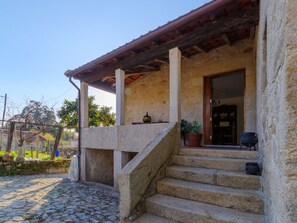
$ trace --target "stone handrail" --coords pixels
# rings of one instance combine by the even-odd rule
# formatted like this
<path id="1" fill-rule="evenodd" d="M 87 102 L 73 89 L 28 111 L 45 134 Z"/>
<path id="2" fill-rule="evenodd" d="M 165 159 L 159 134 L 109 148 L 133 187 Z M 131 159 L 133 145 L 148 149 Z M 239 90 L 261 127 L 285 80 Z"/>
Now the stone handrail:
<path id="1" fill-rule="evenodd" d="M 155 191 L 154 182 L 164 175 L 166 166 L 170 164 L 172 155 L 178 152 L 178 147 L 179 137 L 177 124 L 170 123 L 167 128 L 163 129 L 136 157 L 127 164 L 120 174 L 119 187 L 121 199 L 120 200 L 120 208 L 121 222 L 125 222 L 127 218 L 143 208 L 143 204 L 146 197 L 151 196 Z"/>

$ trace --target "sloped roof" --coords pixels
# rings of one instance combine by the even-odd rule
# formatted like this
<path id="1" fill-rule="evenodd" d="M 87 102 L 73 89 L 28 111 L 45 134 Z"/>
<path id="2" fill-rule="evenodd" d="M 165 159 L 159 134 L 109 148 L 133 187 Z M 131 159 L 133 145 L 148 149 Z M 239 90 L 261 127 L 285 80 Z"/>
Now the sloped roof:
<path id="1" fill-rule="evenodd" d="M 92 86 L 111 92 L 115 92 L 115 82 L 114 71 L 119 68 L 126 71 L 125 85 L 128 85 L 147 73 L 159 70 L 161 65 L 168 62 L 168 50 L 175 47 L 179 47 L 184 57 L 190 57 L 199 53 L 206 53 L 211 50 L 226 44 L 231 44 L 237 41 L 247 38 L 254 38 L 255 27 L 258 23 L 259 17 L 259 12 L 258 0 L 214 0 L 146 34 L 92 61 L 73 70 L 69 70 L 64 73 L 67 77 L 71 76 L 81 81 L 85 81 Z"/>

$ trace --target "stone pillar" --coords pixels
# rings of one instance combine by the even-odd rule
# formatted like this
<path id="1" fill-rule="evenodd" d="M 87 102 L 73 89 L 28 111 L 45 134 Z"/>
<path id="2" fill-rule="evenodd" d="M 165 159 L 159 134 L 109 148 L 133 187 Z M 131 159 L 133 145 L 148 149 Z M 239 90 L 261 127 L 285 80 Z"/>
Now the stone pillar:
<path id="1" fill-rule="evenodd" d="M 180 123 L 181 115 L 180 95 L 181 83 L 181 54 L 180 50 L 176 47 L 177 48 L 174 48 L 169 51 L 170 69 L 169 80 L 170 78 L 170 110 L 169 121 L 172 122 L 176 122 Z"/>
<path id="2" fill-rule="evenodd" d="M 129 161 L 129 159 L 128 152 L 118 151 L 115 150 L 114 153 L 114 187 L 118 189 L 119 185 L 119 176 L 120 172 Z"/>
<path id="3" fill-rule="evenodd" d="M 81 99 L 80 103 L 81 111 L 81 127 L 83 128 L 87 128 L 88 126 L 88 84 L 84 82 L 81 82 L 80 95 L 80 99 Z"/>
<path id="4" fill-rule="evenodd" d="M 122 69 L 117 69 L 115 73 L 116 81 L 116 125 L 124 125 L 124 89 L 125 71 L 121 70 Z"/>
<path id="5" fill-rule="evenodd" d="M 115 73 L 116 79 L 116 124 L 117 126 L 124 125 L 124 92 L 125 88 L 124 84 L 125 76 L 125 71 L 121 70 L 122 69 L 117 69 Z M 114 150 L 114 187 L 118 189 L 118 182 L 119 174 L 122 169 L 128 162 L 128 153 Z"/>
<path id="6" fill-rule="evenodd" d="M 81 121 L 80 119 L 81 127 L 82 128 L 87 128 L 89 124 L 88 121 L 88 84 L 84 82 L 81 82 L 80 91 L 80 113 Z M 85 181 L 86 179 L 86 161 L 87 163 L 86 156 L 86 148 L 81 148 L 80 161 L 80 180 Z M 81 137 L 81 142 L 85 139 Z"/>

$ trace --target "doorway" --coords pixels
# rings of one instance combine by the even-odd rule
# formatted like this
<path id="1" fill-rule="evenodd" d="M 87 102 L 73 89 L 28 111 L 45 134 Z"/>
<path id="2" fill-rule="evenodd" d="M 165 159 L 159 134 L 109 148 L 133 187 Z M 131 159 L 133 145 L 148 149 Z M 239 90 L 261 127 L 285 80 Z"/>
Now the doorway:
<path id="1" fill-rule="evenodd" d="M 213 145 L 239 145 L 239 138 L 241 133 L 244 132 L 244 102 L 245 80 L 245 70 L 241 70 L 225 74 L 222 74 L 204 78 L 204 144 Z"/>

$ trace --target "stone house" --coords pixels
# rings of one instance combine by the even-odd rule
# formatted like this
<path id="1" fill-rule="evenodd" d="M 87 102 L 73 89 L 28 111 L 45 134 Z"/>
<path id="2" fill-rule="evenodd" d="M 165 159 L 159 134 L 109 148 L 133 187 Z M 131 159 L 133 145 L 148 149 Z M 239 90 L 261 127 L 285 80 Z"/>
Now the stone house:
<path id="1" fill-rule="evenodd" d="M 295 17 L 297 13 L 297 2 L 292 0 L 215 0 L 152 31 L 74 70 L 66 71 L 65 76 L 80 80 L 81 84 L 79 89 L 81 118 L 80 123 L 80 180 L 96 181 L 112 185 L 120 189 L 121 196 L 120 208 L 121 222 L 297 222 L 297 174 L 296 170 L 297 156 L 297 57 L 297 23 Z M 116 93 L 116 126 L 112 127 L 88 128 L 88 115 L 87 99 L 89 86 Z M 181 148 L 180 135 L 180 124 L 181 119 L 202 121 L 203 125 L 203 144 L 205 148 L 195 149 Z M 256 132 L 259 138 L 258 151 L 241 151 L 237 149 L 239 133 L 248 131 Z M 234 107 L 235 116 L 232 123 L 221 120 L 218 126 L 214 125 L 214 111 L 220 111 L 222 105 Z M 261 165 L 262 176 L 245 175 L 244 170 L 246 162 L 257 162 Z M 154 123 L 145 125 L 139 124 L 147 111 L 151 116 Z M 235 127 L 229 133 L 221 130 L 231 125 Z M 221 149 L 227 145 L 230 149 Z"/>

